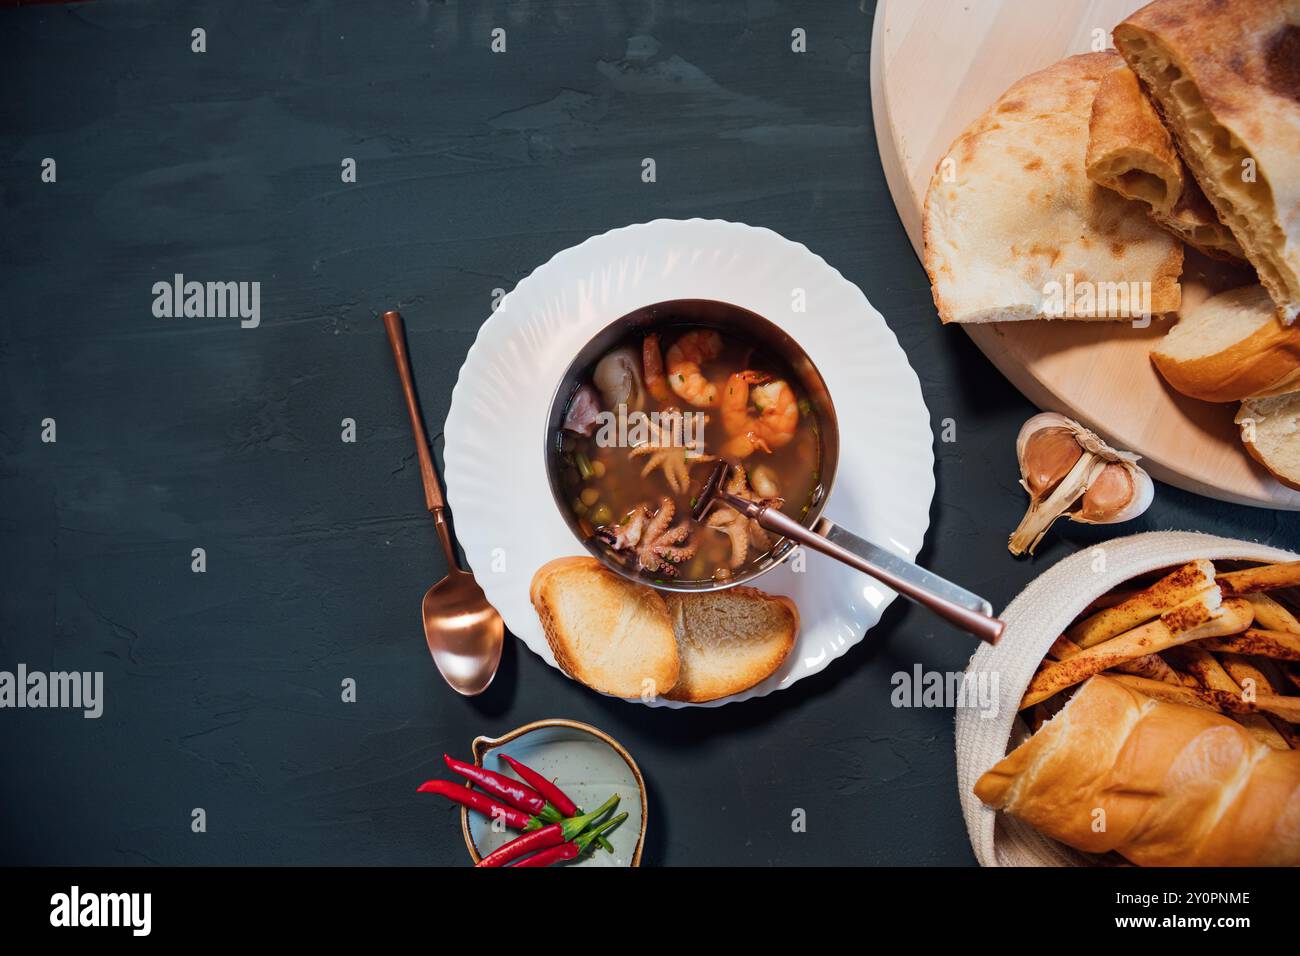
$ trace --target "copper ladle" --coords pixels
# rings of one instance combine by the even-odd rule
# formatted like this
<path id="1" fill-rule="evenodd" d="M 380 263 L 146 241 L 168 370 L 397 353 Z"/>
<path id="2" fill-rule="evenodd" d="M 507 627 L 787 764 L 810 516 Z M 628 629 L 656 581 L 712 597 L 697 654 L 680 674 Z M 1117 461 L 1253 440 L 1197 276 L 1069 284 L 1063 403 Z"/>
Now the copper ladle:
<path id="1" fill-rule="evenodd" d="M 752 501 L 726 491 L 724 486 L 731 466 L 724 460 L 717 463 L 696 500 L 692 518 L 702 522 L 712 505 L 720 502 L 753 520 L 765 529 L 827 555 L 866 573 L 914 602 L 922 605 L 959 628 L 991 644 L 996 643 L 1004 628 L 1004 622 L 992 616 L 992 608 L 986 600 L 823 519 L 816 530 L 810 530 L 780 511 L 778 500 Z"/>
<path id="2" fill-rule="evenodd" d="M 421 609 L 424 632 L 429 650 L 441 675 L 454 690 L 465 696 L 474 696 L 486 690 L 497 672 L 504 641 L 504 625 L 500 614 L 491 606 L 471 573 L 460 568 L 447 519 L 445 502 L 434 470 L 429 444 L 416 398 L 405 342 L 403 318 L 398 311 L 387 311 L 382 316 L 399 375 L 412 427 L 427 507 L 434 518 L 440 542 L 449 567 L 448 575 L 425 592 Z"/>

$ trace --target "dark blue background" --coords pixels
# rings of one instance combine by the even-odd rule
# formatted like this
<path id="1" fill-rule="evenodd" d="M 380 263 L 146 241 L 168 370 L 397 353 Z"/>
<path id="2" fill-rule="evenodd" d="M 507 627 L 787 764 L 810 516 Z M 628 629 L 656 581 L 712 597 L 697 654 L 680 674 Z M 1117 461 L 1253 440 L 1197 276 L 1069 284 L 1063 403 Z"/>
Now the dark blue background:
<path id="1" fill-rule="evenodd" d="M 611 228 L 659 217 L 720 217 L 769 227 L 809 246 L 861 287 L 891 323 L 920 377 L 933 420 L 955 419 L 957 442 L 937 445 L 938 490 L 925 561 L 1002 605 L 1046 565 L 1117 530 L 1060 527 L 1033 563 L 1011 559 L 1004 542 L 1023 509 L 1012 445 L 1031 409 L 956 329 L 943 330 L 880 173 L 870 115 L 868 60 L 873 3 L 712 2 L 250 3 L 100 3 L 0 10 L 0 563 L 0 668 L 105 670 L 106 714 L 93 722 L 74 712 L 0 711 L 0 863 L 464 863 L 455 811 L 413 793 L 444 749 L 464 755 L 472 738 L 552 715 L 587 720 L 608 730 L 636 755 L 652 788 L 647 864 L 972 863 L 955 791 L 950 712 L 891 708 L 889 675 L 902 668 L 963 668 L 972 642 L 899 602 L 867 640 L 819 676 L 764 699 L 716 710 L 654 711 L 590 694 L 510 640 L 496 685 L 479 700 L 461 700 L 439 682 L 418 628 L 419 597 L 445 570 L 422 498 L 409 431 L 378 313 L 401 307 L 430 432 L 440 431 L 458 368 L 498 288 L 507 289 L 558 250 Z M 1296 546 L 1297 517 L 1221 504 L 1161 486 L 1154 508 L 1124 531 L 1189 527 Z M 193 279 L 261 281 L 263 326 L 241 331 L 236 321 L 154 319 L 151 286 L 178 271 Z M 191 548 L 207 549 L 207 574 L 190 573 Z M 342 158 L 357 158 L 358 183 L 340 183 Z M 40 183 L 42 158 L 58 160 L 58 183 Z M 207 809 L 208 833 L 190 832 L 191 808 Z M 508 53 L 488 51 L 495 26 L 507 29 Z M 57 419 L 58 444 L 39 441 L 44 417 Z M 358 421 L 357 444 L 339 441 L 343 417 Z M 343 678 L 358 681 L 358 703 L 340 703 Z M 192 28 L 207 29 L 207 53 L 190 52 Z M 640 160 L 656 158 L 658 182 L 642 183 Z M 790 52 L 792 28 L 807 30 L 807 53 Z M 793 809 L 807 810 L 807 833 L 790 832 Z"/>

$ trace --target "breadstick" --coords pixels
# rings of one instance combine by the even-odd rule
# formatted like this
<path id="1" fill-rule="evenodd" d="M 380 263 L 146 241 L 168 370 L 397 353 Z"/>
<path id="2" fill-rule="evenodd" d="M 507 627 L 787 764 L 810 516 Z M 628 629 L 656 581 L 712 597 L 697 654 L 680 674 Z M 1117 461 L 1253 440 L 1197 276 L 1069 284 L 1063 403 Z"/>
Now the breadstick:
<path id="1" fill-rule="evenodd" d="M 1045 659 L 1060 660 L 1078 653 L 1080 648 L 1061 634 L 1053 643 L 1049 649 Z"/>
<path id="2" fill-rule="evenodd" d="M 1183 603 L 1215 583 L 1215 574 L 1213 564 L 1206 560 L 1198 560 L 1185 565 L 1111 608 L 1104 609 L 1067 629 L 1065 637 L 1085 649 L 1134 628 Z"/>
<path id="3" fill-rule="evenodd" d="M 1221 604 L 1218 588 L 1210 588 L 1163 614 L 1157 619 L 1049 666 L 1034 676 L 1020 705 L 1021 709 L 1039 702 L 1100 672 L 1127 661 L 1189 641 L 1238 633 L 1250 624 L 1252 617 L 1249 604 L 1242 598 Z"/>
<path id="4" fill-rule="evenodd" d="M 1233 713 L 1272 713 L 1292 723 L 1300 722 L 1300 698 L 1275 695 L 1258 695 L 1254 702 L 1247 702 L 1238 695 L 1224 692 L 1181 687 L 1130 675 L 1114 674 L 1109 676 L 1154 699 L 1211 710 L 1227 711 Z"/>
<path id="5" fill-rule="evenodd" d="M 1264 673 L 1246 657 L 1237 654 L 1225 653 L 1219 658 L 1222 666 L 1239 686 L 1245 687 L 1247 681 L 1251 681 L 1257 691 L 1265 693 L 1275 693 L 1274 685 Z"/>
<path id="6" fill-rule="evenodd" d="M 1282 631 L 1249 628 L 1242 633 L 1231 636 L 1216 636 L 1204 641 L 1201 645 L 1205 650 L 1258 656 L 1281 660 L 1300 661 L 1300 634 L 1294 634 Z"/>
<path id="7" fill-rule="evenodd" d="M 1204 691 L 1225 711 L 1238 714 L 1257 713 L 1266 713 L 1273 714 L 1291 723 L 1300 723 L 1300 697 L 1293 697 L 1270 694 L 1257 694 L 1253 701 L 1244 700 L 1240 695 L 1215 691 Z"/>
<path id="8" fill-rule="evenodd" d="M 1194 644 L 1188 644 L 1176 648 L 1190 671 L 1198 677 L 1207 690 L 1243 696 L 1242 688 L 1210 653 Z M 1244 714 L 1233 714 L 1232 717 L 1254 737 L 1274 749 L 1289 749 L 1289 742 L 1271 723 L 1264 715 L 1256 713 Z"/>
<path id="9" fill-rule="evenodd" d="M 1289 562 L 1267 565 L 1217 575 L 1216 581 L 1220 584 L 1224 597 L 1242 595 L 1300 585 L 1300 561 Z"/>
<path id="10" fill-rule="evenodd" d="M 1262 592 L 1246 595 L 1254 610 L 1256 623 L 1264 629 L 1300 634 L 1300 620 L 1289 610 L 1272 597 Z"/>
<path id="11" fill-rule="evenodd" d="M 1172 703 L 1176 703 L 1221 713 L 1221 709 L 1207 692 L 1197 689 L 1125 674 L 1110 674 L 1109 676 L 1154 699 Z"/>
<path id="12" fill-rule="evenodd" d="M 1183 683 L 1182 677 L 1157 654 L 1149 654 L 1116 665 L 1116 670 L 1128 673 L 1176 683 Z M 1067 659 L 1081 653 L 1082 649 L 1062 635 L 1053 644 L 1049 651 L 1049 656 L 1058 661 Z"/>
<path id="13" fill-rule="evenodd" d="M 1220 662 L 1231 678 L 1244 690 L 1248 689 L 1255 693 L 1276 694 L 1275 686 L 1268 676 L 1246 657 L 1230 654 L 1223 654 Z M 1292 725 L 1270 714 L 1268 720 L 1287 742 L 1291 749 L 1300 748 L 1300 735 Z"/>

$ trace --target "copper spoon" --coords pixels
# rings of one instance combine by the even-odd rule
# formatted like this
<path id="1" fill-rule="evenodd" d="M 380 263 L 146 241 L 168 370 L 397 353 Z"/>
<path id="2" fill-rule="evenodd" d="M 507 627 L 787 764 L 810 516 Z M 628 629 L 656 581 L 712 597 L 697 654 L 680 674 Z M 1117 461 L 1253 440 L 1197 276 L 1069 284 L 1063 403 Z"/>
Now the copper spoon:
<path id="1" fill-rule="evenodd" d="M 809 529 L 780 511 L 778 501 L 752 501 L 727 492 L 724 487 L 731 466 L 724 460 L 715 465 L 696 501 L 692 517 L 701 522 L 712 506 L 719 501 L 754 520 L 763 528 L 825 554 L 868 574 L 905 597 L 925 607 L 964 631 L 992 644 L 997 642 L 1005 626 L 1003 621 L 992 616 L 992 608 L 986 600 L 835 525 L 823 518 L 814 529 Z"/>
<path id="2" fill-rule="evenodd" d="M 449 569 L 446 577 L 432 586 L 424 595 L 421 611 L 427 645 L 437 668 L 451 688 L 464 696 L 474 696 L 486 690 L 497 672 L 504 641 L 504 625 L 500 614 L 491 606 L 471 573 L 459 567 L 446 513 L 446 507 L 434 468 L 428 441 L 417 402 L 405 342 L 403 318 L 398 311 L 384 312 L 383 320 L 399 375 L 412 427 L 427 507 L 433 518 Z"/>

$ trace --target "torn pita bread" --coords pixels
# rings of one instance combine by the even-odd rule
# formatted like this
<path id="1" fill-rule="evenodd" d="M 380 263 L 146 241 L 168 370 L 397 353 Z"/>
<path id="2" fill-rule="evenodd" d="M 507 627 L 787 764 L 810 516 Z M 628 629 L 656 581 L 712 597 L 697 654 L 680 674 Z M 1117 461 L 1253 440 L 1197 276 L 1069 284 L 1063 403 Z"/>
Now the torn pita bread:
<path id="1" fill-rule="evenodd" d="M 1052 318 L 1129 319 L 1175 311 L 1179 305 L 1183 246 L 1146 216 L 1142 206 L 1092 182 L 1084 172 L 1091 104 L 1103 76 L 1124 64 L 1113 52 L 1073 56 L 1017 82 L 957 139 L 937 168 L 927 193 L 924 214 L 924 261 L 943 322 L 987 322 Z"/>
<path id="2" fill-rule="evenodd" d="M 1224 223 L 1231 229 L 1278 308 L 1279 319 L 1290 325 L 1300 314 L 1300 0 L 1156 0 L 1117 26 L 1113 33 L 1115 44 L 1150 94 L 1177 142 L 1178 152 Z"/>
<path id="3" fill-rule="evenodd" d="M 1103 76 L 1091 108 L 1085 170 L 1091 180 L 1124 196 L 1145 203 L 1152 219 L 1183 241 L 1214 257 L 1244 260 L 1245 256 L 1229 229 L 1221 223 L 1195 181 L 1187 173 L 1169 134 L 1131 69 L 1118 68 Z"/>

